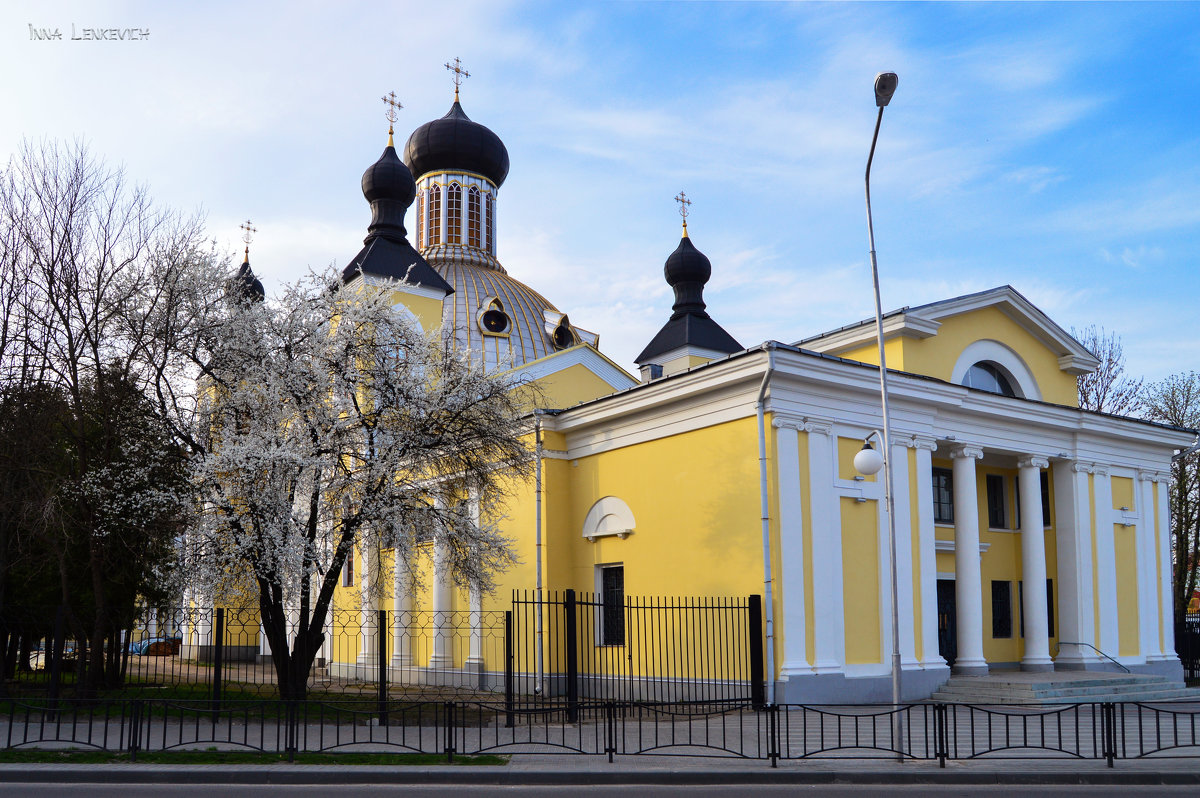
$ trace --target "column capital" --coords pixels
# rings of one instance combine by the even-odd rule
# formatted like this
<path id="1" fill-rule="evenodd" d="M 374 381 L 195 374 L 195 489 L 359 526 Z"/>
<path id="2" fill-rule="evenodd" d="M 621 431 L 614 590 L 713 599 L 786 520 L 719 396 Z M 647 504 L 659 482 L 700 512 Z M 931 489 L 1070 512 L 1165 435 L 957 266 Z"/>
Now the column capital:
<path id="1" fill-rule="evenodd" d="M 1097 476 L 1109 476 L 1109 466 L 1104 464 L 1099 464 L 1093 463 L 1090 468 L 1089 472 Z"/>
<path id="2" fill-rule="evenodd" d="M 829 436 L 832 435 L 833 429 L 832 422 L 825 421 L 814 419 L 806 419 L 803 425 L 803 431 L 812 434 L 817 434 Z"/>
<path id="3" fill-rule="evenodd" d="M 908 447 L 932 452 L 938 450 L 937 441 L 933 436 L 919 435 L 912 435 Z"/>
<path id="4" fill-rule="evenodd" d="M 962 444 L 950 450 L 949 455 L 951 459 L 971 459 L 980 460 L 983 456 L 983 451 L 981 447 L 968 444 Z"/>
<path id="5" fill-rule="evenodd" d="M 804 423 L 802 419 L 786 417 L 781 418 L 776 416 L 771 423 L 772 427 L 776 429 L 789 429 L 797 431 L 803 429 Z"/>
<path id="6" fill-rule="evenodd" d="M 1021 457 L 1018 461 L 1018 468 L 1032 468 L 1043 469 L 1049 467 L 1049 461 L 1047 457 L 1032 455 Z"/>
<path id="7" fill-rule="evenodd" d="M 1093 467 L 1089 464 L 1077 461 L 1073 461 L 1070 465 L 1072 473 L 1091 473 Z"/>

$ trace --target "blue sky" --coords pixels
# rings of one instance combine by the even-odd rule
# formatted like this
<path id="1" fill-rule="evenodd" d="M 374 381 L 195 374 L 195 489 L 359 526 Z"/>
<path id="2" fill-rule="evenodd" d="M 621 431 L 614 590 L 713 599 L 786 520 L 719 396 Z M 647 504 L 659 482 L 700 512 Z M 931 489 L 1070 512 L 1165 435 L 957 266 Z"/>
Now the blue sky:
<path id="1" fill-rule="evenodd" d="M 370 216 L 358 180 L 386 143 L 381 95 L 393 90 L 403 102 L 396 139 L 449 109 L 454 86 L 442 64 L 458 55 L 472 75 L 462 86 L 463 109 L 506 141 L 513 166 L 499 197 L 498 255 L 510 274 L 540 291 L 580 326 L 599 332 L 601 348 L 625 368 L 669 315 L 671 296 L 661 265 L 679 241 L 675 193 L 692 197 L 689 232 L 713 263 L 708 310 L 745 346 L 772 339 L 790 342 L 872 314 L 862 177 L 875 114 L 871 81 L 879 70 L 897 71 L 901 84 L 883 122 L 872 185 L 884 308 L 914 305 L 1008 283 L 1065 327 L 1101 324 L 1123 336 L 1129 371 L 1152 378 L 1200 367 L 1200 255 L 1200 3 L 1015 4 L 516 2 L 451 3 L 6 3 L 0 10 L 0 59 L 7 111 L 0 116 L 0 155 L 6 158 L 23 139 L 78 138 L 169 205 L 206 214 L 209 233 L 231 254 L 240 249 L 237 224 L 249 216 L 259 229 L 251 260 L 269 290 L 312 266 L 343 265 L 358 249 Z M 71 41 L 72 27 L 150 29 L 147 41 Z M 60 29 L 62 41 L 32 41 L 30 27 Z"/>

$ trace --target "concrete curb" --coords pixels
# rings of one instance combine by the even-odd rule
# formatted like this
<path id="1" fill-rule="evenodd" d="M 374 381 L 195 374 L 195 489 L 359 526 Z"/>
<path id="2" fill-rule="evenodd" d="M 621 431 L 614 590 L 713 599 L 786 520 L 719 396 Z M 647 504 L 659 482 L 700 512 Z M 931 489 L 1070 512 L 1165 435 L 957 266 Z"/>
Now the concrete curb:
<path id="1" fill-rule="evenodd" d="M 803 769 L 790 767 L 777 769 L 621 769 L 527 770 L 493 766 L 395 767 L 310 765 L 251 765 L 232 767 L 225 765 L 133 765 L 8 765 L 0 766 L 0 780 L 6 783 L 129 784 L 365 785 L 394 784 L 519 785 L 560 786 L 585 784 L 606 785 L 650 784 L 655 785 L 772 784 L 818 785 L 848 784 L 853 785 L 1110 785 L 1200 785 L 1200 770 L 1087 770 L 935 769 Z M 1009 766 L 1022 767 L 1022 763 L 1010 762 Z"/>

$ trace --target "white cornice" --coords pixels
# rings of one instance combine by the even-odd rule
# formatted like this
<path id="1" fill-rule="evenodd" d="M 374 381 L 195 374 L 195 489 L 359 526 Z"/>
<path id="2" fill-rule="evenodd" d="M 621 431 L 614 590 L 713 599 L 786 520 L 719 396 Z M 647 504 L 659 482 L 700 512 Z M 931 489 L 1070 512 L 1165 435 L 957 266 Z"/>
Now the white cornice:
<path id="1" fill-rule="evenodd" d="M 583 365 L 617 392 L 638 385 L 638 381 L 617 366 L 588 344 L 581 344 L 528 363 L 512 371 L 513 375 L 520 379 L 534 381 L 562 371 L 575 365 Z"/>

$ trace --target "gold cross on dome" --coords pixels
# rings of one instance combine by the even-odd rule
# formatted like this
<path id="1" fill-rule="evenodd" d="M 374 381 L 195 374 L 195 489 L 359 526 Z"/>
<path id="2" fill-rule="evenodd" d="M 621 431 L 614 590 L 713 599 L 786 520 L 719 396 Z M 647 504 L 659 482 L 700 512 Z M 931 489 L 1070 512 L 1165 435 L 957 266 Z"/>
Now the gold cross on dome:
<path id="1" fill-rule="evenodd" d="M 393 129 L 394 123 L 398 117 L 396 112 L 404 107 L 396 98 L 394 91 L 392 91 L 380 98 L 389 107 L 385 113 L 385 117 L 389 122 L 389 135 L 388 146 L 394 146 L 393 139 Z"/>
<path id="2" fill-rule="evenodd" d="M 452 63 L 447 61 L 444 65 L 444 67 L 454 73 L 455 93 L 455 101 L 459 100 L 459 88 L 464 78 L 470 78 L 470 73 L 462 68 L 460 59 L 456 56 Z"/>
<path id="3" fill-rule="evenodd" d="M 248 252 L 249 244 L 252 242 L 253 234 L 257 232 L 257 228 L 252 226 L 251 220 L 247 219 L 245 223 L 239 225 L 239 228 L 243 230 L 242 240 L 245 242 L 245 252 L 248 260 Z"/>
<path id="4" fill-rule="evenodd" d="M 674 200 L 679 203 L 679 212 L 683 220 L 683 235 L 687 237 L 687 224 L 686 219 L 689 213 L 689 207 L 693 202 L 687 198 L 685 193 L 682 190 L 678 195 L 674 197 Z"/>

